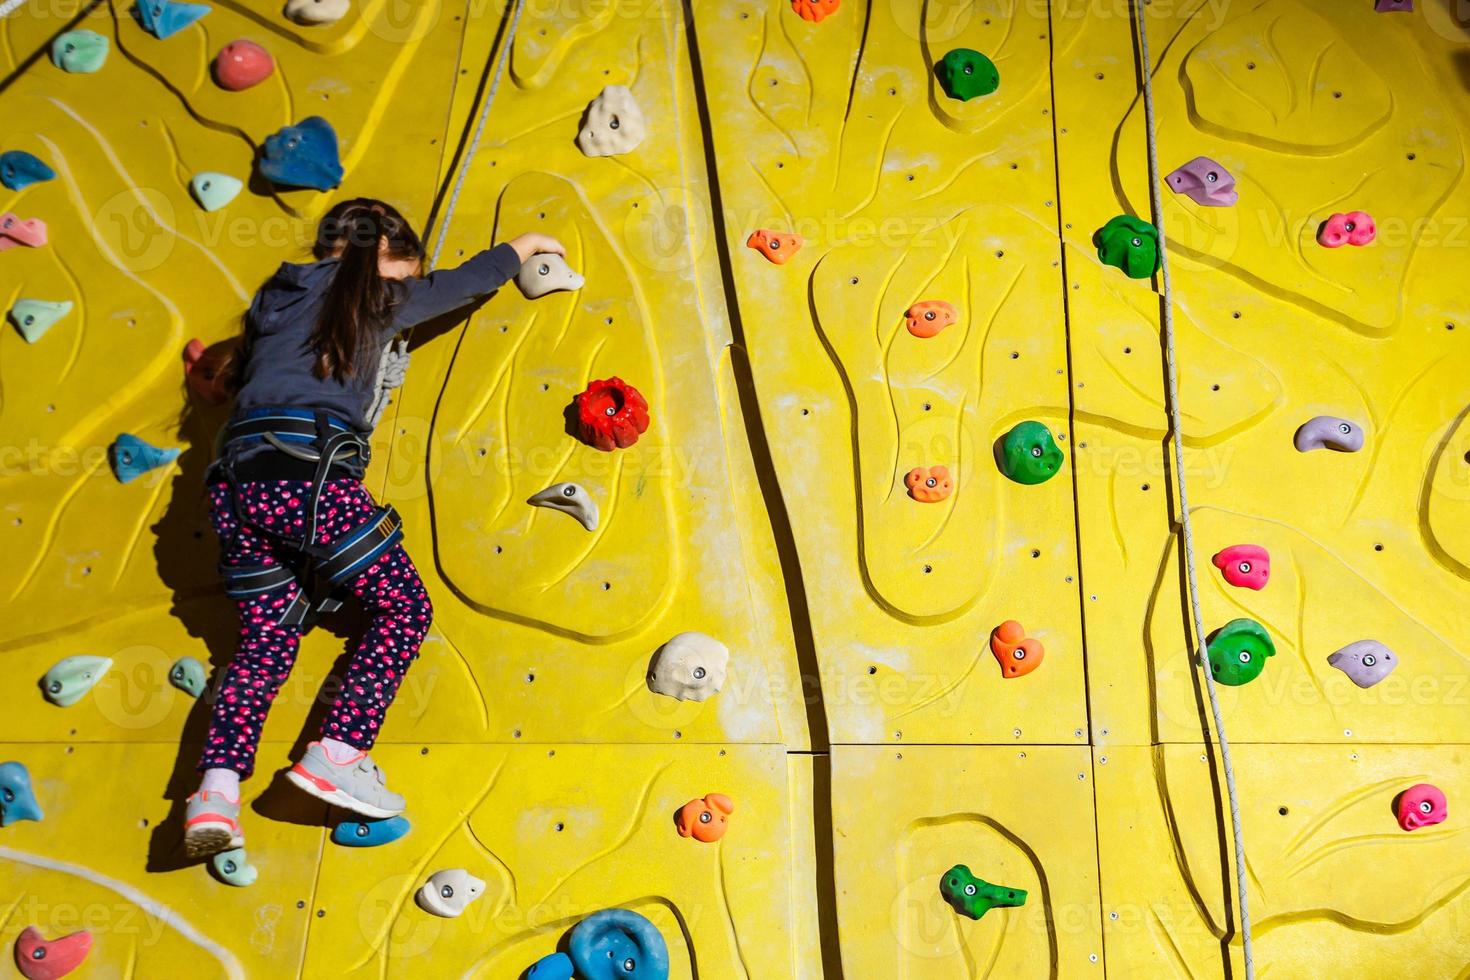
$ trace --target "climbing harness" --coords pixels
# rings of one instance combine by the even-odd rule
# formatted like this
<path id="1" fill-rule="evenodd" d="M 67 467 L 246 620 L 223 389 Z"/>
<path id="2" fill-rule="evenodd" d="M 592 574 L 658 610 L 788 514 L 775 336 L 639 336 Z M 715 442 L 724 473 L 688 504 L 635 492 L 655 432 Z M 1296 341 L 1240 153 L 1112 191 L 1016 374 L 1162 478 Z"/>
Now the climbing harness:
<path id="1" fill-rule="evenodd" d="M 458 170 L 443 219 L 439 226 L 429 261 L 430 270 L 436 267 L 469 169 L 477 152 L 490 109 L 493 104 L 507 57 L 513 45 L 525 0 L 515 0 L 511 21 L 504 40 L 500 47 L 490 86 L 478 117 L 470 145 Z M 408 341 L 402 337 L 394 340 L 384 352 L 380 362 L 374 397 L 367 414 L 370 426 L 375 426 L 389 403 L 391 391 L 403 384 L 409 360 Z"/>
<path id="2" fill-rule="evenodd" d="M 313 467 L 306 497 L 306 520 L 296 554 L 283 555 L 284 565 L 219 565 L 226 595 L 240 600 L 297 582 L 301 587 L 295 599 L 281 611 L 277 624 L 310 627 L 320 615 L 340 609 L 340 592 L 358 573 L 403 539 L 401 519 L 391 504 L 377 508 L 363 525 L 328 547 L 314 544 L 321 490 L 335 469 L 354 463 L 367 464 L 371 454 L 367 440 L 347 424 L 325 413 L 305 410 L 264 408 L 250 411 L 222 431 L 218 466 L 230 487 L 237 522 L 244 522 L 238 496 L 237 451 L 260 443 Z"/>
<path id="3" fill-rule="evenodd" d="M 1200 605 L 1189 500 L 1183 452 L 1182 424 L 1179 403 L 1172 288 L 1161 201 L 1161 184 L 1157 153 L 1157 132 L 1152 85 L 1152 65 L 1146 19 L 1146 0 L 1138 0 L 1133 6 L 1139 32 L 1147 143 L 1151 215 L 1157 232 L 1162 281 L 1162 314 L 1165 345 L 1170 431 L 1179 497 L 1186 578 L 1196 645 L 1196 662 L 1201 668 L 1209 698 L 1226 782 L 1231 819 L 1236 869 L 1236 887 L 1246 980 L 1254 980 L 1252 936 L 1248 906 L 1246 861 L 1235 775 L 1214 679 L 1206 664 L 1205 635 Z"/>

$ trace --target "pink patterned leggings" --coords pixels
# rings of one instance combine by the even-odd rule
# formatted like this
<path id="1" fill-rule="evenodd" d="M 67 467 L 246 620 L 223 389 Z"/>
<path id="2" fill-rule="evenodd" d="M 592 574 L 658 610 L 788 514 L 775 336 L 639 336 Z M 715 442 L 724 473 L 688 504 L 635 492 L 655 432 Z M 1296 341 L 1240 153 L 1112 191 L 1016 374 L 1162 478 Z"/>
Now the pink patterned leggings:
<path id="1" fill-rule="evenodd" d="M 387 710 L 428 629 L 433 610 L 421 580 L 402 544 L 395 545 L 350 583 L 371 618 L 350 662 L 339 694 L 322 724 L 321 734 L 366 750 L 373 746 Z M 212 719 L 199 769 L 227 768 L 249 776 L 269 706 L 294 666 L 303 628 L 277 625 L 281 610 L 301 591 L 295 581 L 271 591 L 237 601 L 241 621 L 236 654 L 219 681 Z M 278 565 L 303 532 L 308 485 L 305 481 L 241 482 L 238 495 L 239 521 L 228 483 L 211 485 L 211 520 L 222 544 L 222 565 Z M 378 506 L 359 480 L 345 479 L 325 483 L 318 503 L 317 545 L 329 545 L 366 523 Z"/>

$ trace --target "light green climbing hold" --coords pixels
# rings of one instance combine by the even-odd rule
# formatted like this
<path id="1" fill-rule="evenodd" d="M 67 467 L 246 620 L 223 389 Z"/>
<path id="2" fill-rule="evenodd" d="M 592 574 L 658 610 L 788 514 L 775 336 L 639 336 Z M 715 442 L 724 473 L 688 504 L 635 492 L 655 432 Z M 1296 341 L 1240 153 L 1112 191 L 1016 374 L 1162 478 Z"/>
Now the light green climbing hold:
<path id="1" fill-rule="evenodd" d="M 1014 482 L 1029 485 L 1039 484 L 1048 480 L 1058 472 L 1065 457 L 1046 425 L 1036 421 L 1023 421 L 1008 431 L 1001 441 L 998 461 L 1003 474 Z"/>
<path id="2" fill-rule="evenodd" d="M 56 66 L 70 73 L 92 73 L 98 71 L 106 61 L 109 51 L 109 43 L 107 37 L 92 31 L 83 29 L 62 33 L 52 42 L 51 57 Z"/>
<path id="3" fill-rule="evenodd" d="M 10 311 L 11 320 L 28 343 L 35 343 L 59 320 L 71 312 L 74 304 L 70 301 L 46 301 L 31 299 L 18 299 Z"/>
<path id="4" fill-rule="evenodd" d="M 104 657 L 85 655 L 78 655 L 65 658 L 55 664 L 42 678 L 42 686 L 45 697 L 54 704 L 63 707 L 71 706 L 90 690 L 112 665 L 112 660 Z"/>
<path id="5" fill-rule="evenodd" d="M 207 677 L 204 665 L 194 657 L 185 656 L 175 662 L 169 671 L 169 681 L 173 686 L 197 699 L 203 692 L 207 682 Z"/>
<path id="6" fill-rule="evenodd" d="M 242 190 L 243 184 L 241 180 L 230 175 L 217 172 L 202 172 L 195 175 L 190 182 L 191 193 L 202 208 L 209 213 L 227 206 Z"/>
<path id="7" fill-rule="evenodd" d="M 249 862 L 244 848 L 237 848 L 214 854 L 211 859 L 211 866 L 215 874 L 222 882 L 237 887 L 248 887 L 257 880 L 258 870 Z"/>

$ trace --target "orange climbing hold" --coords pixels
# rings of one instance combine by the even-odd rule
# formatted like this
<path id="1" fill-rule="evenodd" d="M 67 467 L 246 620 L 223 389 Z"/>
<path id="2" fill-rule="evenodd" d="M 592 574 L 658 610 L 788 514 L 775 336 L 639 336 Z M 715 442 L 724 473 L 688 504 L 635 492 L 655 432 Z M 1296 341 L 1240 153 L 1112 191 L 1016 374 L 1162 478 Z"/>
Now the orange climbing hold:
<path id="1" fill-rule="evenodd" d="M 700 799 L 691 800 L 680 809 L 676 822 L 679 835 L 708 843 L 720 840 L 726 833 L 728 816 L 733 813 L 734 805 L 732 800 L 724 794 L 711 793 Z"/>
<path id="2" fill-rule="evenodd" d="M 814 23 L 819 23 L 826 17 L 835 12 L 839 5 L 839 0 L 792 0 L 792 10 L 804 20 Z"/>
<path id="3" fill-rule="evenodd" d="M 916 467 L 906 475 L 905 482 L 911 497 L 915 500 L 927 503 L 939 502 L 950 496 L 953 488 L 953 482 L 947 467 L 940 465 L 929 468 Z"/>
<path id="4" fill-rule="evenodd" d="M 915 303 L 905 313 L 908 332 L 918 338 L 932 338 L 957 321 L 957 311 L 950 303 L 940 300 L 929 300 Z"/>
<path id="5" fill-rule="evenodd" d="M 230 398 L 219 372 L 236 341 L 232 340 L 206 348 L 198 338 L 192 338 L 187 345 L 183 353 L 185 377 L 189 386 L 206 404 L 214 406 L 222 404 Z"/>
<path id="6" fill-rule="evenodd" d="M 1008 620 L 993 629 L 990 640 L 990 649 L 1000 665 L 1003 676 L 1007 679 L 1026 675 L 1035 670 L 1044 658 L 1044 649 L 1038 640 L 1026 636 L 1023 626 L 1018 621 Z"/>
<path id="7" fill-rule="evenodd" d="M 761 229 L 751 233 L 745 245 L 760 252 L 772 263 L 783 264 L 803 246 L 804 240 L 799 234 L 772 231 Z"/>

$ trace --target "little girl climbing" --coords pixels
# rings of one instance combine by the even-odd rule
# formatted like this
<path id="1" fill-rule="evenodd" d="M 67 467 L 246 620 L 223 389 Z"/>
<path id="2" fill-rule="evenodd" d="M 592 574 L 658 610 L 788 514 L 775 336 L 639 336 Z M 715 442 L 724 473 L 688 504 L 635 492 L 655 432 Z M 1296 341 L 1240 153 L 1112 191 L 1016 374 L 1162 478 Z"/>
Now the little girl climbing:
<path id="1" fill-rule="evenodd" d="M 202 759 L 203 785 L 187 802 L 185 851 L 197 857 L 244 845 L 240 822 L 240 778 L 250 776 L 268 707 L 293 666 L 301 637 L 319 613 L 333 610 L 350 594 L 362 603 L 369 618 L 317 740 L 287 775 L 305 792 L 371 818 L 401 814 L 404 804 L 368 756 L 406 670 L 417 655 L 433 615 L 428 595 L 404 547 L 397 512 L 376 502 L 361 481 L 368 458 L 369 408 L 377 394 L 382 355 L 395 333 L 466 306 L 501 287 L 533 253 L 565 254 L 560 242 L 540 234 L 524 234 L 480 253 L 457 267 L 421 276 L 424 252 L 420 239 L 397 211 L 383 202 L 358 198 L 334 205 L 318 226 L 313 263 L 284 263 L 252 299 L 239 352 L 225 371 L 237 403 L 208 476 L 212 521 L 221 542 L 220 571 L 241 615 L 237 651 L 220 679 Z"/>

